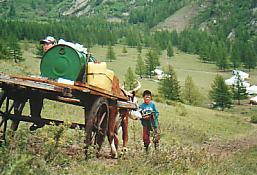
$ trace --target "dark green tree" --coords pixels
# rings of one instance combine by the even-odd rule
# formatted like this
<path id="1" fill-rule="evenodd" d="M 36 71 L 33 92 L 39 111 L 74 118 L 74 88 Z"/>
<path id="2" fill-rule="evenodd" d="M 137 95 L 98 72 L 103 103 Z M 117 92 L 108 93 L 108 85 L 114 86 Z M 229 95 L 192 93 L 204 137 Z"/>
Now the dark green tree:
<path id="1" fill-rule="evenodd" d="M 179 41 L 178 37 L 179 39 L 177 31 L 175 30 L 173 30 L 171 34 L 171 40 L 174 45 L 178 45 L 178 39 Z"/>
<path id="2" fill-rule="evenodd" d="M 6 42 L 0 41 L 0 59 L 10 59 L 10 53 L 6 44 L 4 43 Z"/>
<path id="3" fill-rule="evenodd" d="M 124 46 L 122 50 L 123 55 L 124 54 L 128 53 L 126 47 Z"/>
<path id="4" fill-rule="evenodd" d="M 227 51 L 225 45 L 223 43 L 219 43 L 218 47 L 217 48 L 217 55 L 216 64 L 219 69 L 225 71 L 226 69 L 227 67 L 228 69 L 228 62 Z"/>
<path id="5" fill-rule="evenodd" d="M 235 69 L 237 69 L 240 65 L 241 61 L 240 54 L 239 50 L 240 52 L 240 48 L 239 48 L 237 43 L 235 43 L 232 45 L 231 52 L 230 61 L 232 62 L 234 70 Z"/>
<path id="6" fill-rule="evenodd" d="M 13 1 L 11 1 L 10 7 L 8 13 L 8 17 L 12 18 L 16 17 L 16 13 L 15 6 Z"/>
<path id="7" fill-rule="evenodd" d="M 135 73 L 140 76 L 141 79 L 145 73 L 146 69 L 145 64 L 140 54 L 139 54 L 137 58 L 137 62 L 136 66 Z"/>
<path id="8" fill-rule="evenodd" d="M 32 9 L 36 9 L 36 5 L 34 1 L 35 0 L 31 0 L 31 7 Z"/>
<path id="9" fill-rule="evenodd" d="M 195 85 L 191 76 L 187 76 L 185 82 L 184 88 L 182 90 L 182 95 L 183 101 L 187 104 L 191 105 L 195 105 L 196 106 L 201 104 L 203 100 L 203 97 L 199 90 Z"/>
<path id="10" fill-rule="evenodd" d="M 172 66 L 170 65 L 168 65 L 168 69 L 165 72 L 165 77 L 161 80 L 159 84 L 158 93 L 163 97 L 168 100 L 180 101 L 180 88 L 179 83 L 177 79 L 177 77 L 174 71 Z"/>
<path id="11" fill-rule="evenodd" d="M 36 48 L 35 54 L 36 54 L 38 58 L 42 58 L 44 53 L 42 46 L 39 44 L 38 45 L 37 43 Z"/>
<path id="12" fill-rule="evenodd" d="M 209 46 L 206 45 L 206 43 L 201 43 L 200 50 L 199 48 L 199 53 L 200 59 L 204 62 L 210 61 L 209 60 L 210 55 L 209 52 Z"/>
<path id="13" fill-rule="evenodd" d="M 212 85 L 211 84 L 211 89 L 209 93 L 210 99 L 213 100 L 214 104 L 214 107 L 219 107 L 223 110 L 230 107 L 232 103 L 232 95 L 230 91 L 228 86 L 226 85 L 224 80 L 222 76 L 220 75 L 216 75 L 216 76 Z"/>
<path id="14" fill-rule="evenodd" d="M 140 55 L 142 52 L 142 46 L 140 42 L 138 42 L 137 47 L 137 51 Z"/>
<path id="15" fill-rule="evenodd" d="M 255 68 L 257 63 L 257 59 L 253 46 L 249 41 L 244 48 L 243 53 L 243 61 L 244 65 L 249 71 L 250 73 L 250 70 Z"/>
<path id="16" fill-rule="evenodd" d="M 116 57 L 112 46 L 110 44 L 108 47 L 106 58 L 108 60 L 111 62 L 116 59 Z"/>
<path id="17" fill-rule="evenodd" d="M 248 98 L 247 97 L 246 87 L 243 85 L 243 81 L 240 76 L 238 72 L 235 76 L 236 76 L 236 80 L 235 78 L 236 81 L 234 85 L 233 83 L 232 89 L 234 100 L 237 100 L 237 104 L 240 104 L 240 100 Z"/>
<path id="18" fill-rule="evenodd" d="M 136 87 L 137 84 L 136 77 L 133 72 L 131 67 L 129 67 L 125 75 L 125 83 L 124 81 L 125 88 L 126 90 L 130 90 Z"/>
<path id="19" fill-rule="evenodd" d="M 17 63 L 21 61 L 24 61 L 24 57 L 23 59 L 22 54 L 21 48 L 18 42 L 18 40 L 12 37 L 11 37 L 8 44 L 10 56 L 11 60 L 12 59 Z"/>
<path id="20" fill-rule="evenodd" d="M 170 41 L 167 47 L 167 55 L 169 58 L 173 56 L 174 56 L 174 54 L 173 47 L 171 42 Z"/>
<path id="21" fill-rule="evenodd" d="M 139 32 L 130 30 L 127 34 L 126 39 L 126 44 L 129 46 L 137 46 L 137 44 L 140 40 Z"/>
<path id="22" fill-rule="evenodd" d="M 213 62 L 217 62 L 215 61 L 218 60 L 219 55 L 218 54 L 218 50 L 216 44 L 213 42 L 211 45 L 209 57 L 209 60 Z"/>
<path id="23" fill-rule="evenodd" d="M 154 49 L 151 49 L 147 52 L 146 57 L 146 61 L 145 59 L 146 67 L 146 73 L 151 79 L 152 73 L 152 72 L 156 67 L 160 65 L 159 58 L 159 56 Z"/>

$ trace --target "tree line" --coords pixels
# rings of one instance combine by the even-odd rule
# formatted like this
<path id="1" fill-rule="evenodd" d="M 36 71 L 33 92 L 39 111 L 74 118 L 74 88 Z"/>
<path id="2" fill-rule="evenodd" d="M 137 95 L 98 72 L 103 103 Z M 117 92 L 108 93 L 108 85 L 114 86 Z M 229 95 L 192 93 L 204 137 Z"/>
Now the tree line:
<path id="1" fill-rule="evenodd" d="M 166 49 L 170 58 L 172 55 L 172 47 L 176 47 L 185 52 L 199 55 L 199 59 L 203 62 L 210 62 L 216 64 L 217 68 L 224 71 L 230 68 L 236 69 L 242 66 L 250 70 L 255 68 L 257 64 L 257 40 L 256 31 L 252 22 L 254 13 L 250 10 L 253 9 L 255 4 L 253 0 L 239 1 L 225 0 L 223 1 L 213 1 L 210 6 L 199 15 L 195 20 L 195 26 L 180 33 L 167 31 L 158 31 L 152 32 L 148 25 L 140 24 L 132 25 L 128 23 L 113 23 L 107 22 L 98 17 L 71 17 L 60 20 L 50 20 L 47 22 L 23 21 L 19 20 L 0 20 L 1 31 L 0 32 L 0 38 L 5 41 L 17 40 L 24 40 L 24 39 L 36 41 L 48 35 L 52 35 L 58 38 L 63 38 L 68 41 L 81 43 L 89 48 L 95 44 L 102 45 L 113 45 L 118 43 L 134 47 L 144 47 L 154 48 L 158 53 Z M 142 13 L 148 8 L 157 13 L 158 9 L 162 13 L 165 4 L 172 1 L 165 0 L 160 1 L 153 1 L 151 5 L 146 5 Z M 4 41 L 1 45 L 0 55 L 4 56 L 9 47 Z M 199 30 L 199 24 L 207 19 L 210 19 L 206 27 Z M 178 1 L 174 0 L 171 2 L 179 6 L 188 1 Z M 155 8 L 152 8 L 154 3 L 157 3 Z"/>
<path id="2" fill-rule="evenodd" d="M 129 23 L 135 24 L 142 23 L 146 25 L 151 28 L 158 24 L 158 23 L 162 21 L 173 14 L 174 13 L 179 9 L 183 7 L 190 2 L 192 1 L 190 0 L 160 0 L 156 1 L 149 1 L 145 2 L 145 5 L 134 9 L 135 10 L 132 10 L 130 15 L 129 18 Z"/>

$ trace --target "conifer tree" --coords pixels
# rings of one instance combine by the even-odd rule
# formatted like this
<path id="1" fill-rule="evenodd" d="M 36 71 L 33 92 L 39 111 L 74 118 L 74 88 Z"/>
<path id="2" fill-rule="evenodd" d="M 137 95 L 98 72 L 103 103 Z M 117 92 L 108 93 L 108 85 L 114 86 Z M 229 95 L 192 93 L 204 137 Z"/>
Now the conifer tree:
<path id="1" fill-rule="evenodd" d="M 16 12 L 15 8 L 14 3 L 15 2 L 11 1 L 10 8 L 8 13 L 8 17 L 13 18 L 16 16 Z"/>
<path id="2" fill-rule="evenodd" d="M 125 46 L 124 46 L 122 50 L 122 53 L 125 54 L 127 53 L 127 50 Z"/>
<path id="3" fill-rule="evenodd" d="M 213 42 L 211 45 L 209 57 L 209 60 L 214 62 L 219 59 L 217 58 L 219 57 L 217 51 L 218 53 L 218 50 L 216 44 Z"/>
<path id="4" fill-rule="evenodd" d="M 239 49 L 237 44 L 235 42 L 232 46 L 230 60 L 232 62 L 234 70 L 235 69 L 239 67 L 241 62 Z"/>
<path id="5" fill-rule="evenodd" d="M 17 63 L 24 60 L 22 56 L 21 48 L 19 44 L 18 45 L 18 40 L 12 37 L 11 37 L 8 46 L 9 44 L 9 48 L 10 58 L 12 59 Z"/>
<path id="6" fill-rule="evenodd" d="M 257 57 L 253 48 L 252 44 L 248 42 L 244 48 L 243 53 L 244 57 L 243 55 L 243 61 L 245 66 L 249 71 L 250 73 L 250 69 L 254 69 L 256 67 L 257 63 Z"/>
<path id="7" fill-rule="evenodd" d="M 169 58 L 173 56 L 174 56 L 174 54 L 173 47 L 171 42 L 170 41 L 167 47 L 167 55 Z"/>
<path id="8" fill-rule="evenodd" d="M 136 66 L 135 73 L 140 76 L 141 79 L 145 73 L 146 69 L 145 64 L 140 54 L 139 54 L 137 58 L 137 62 Z"/>
<path id="9" fill-rule="evenodd" d="M 207 62 L 208 61 L 210 56 L 209 55 L 209 49 L 208 48 L 210 47 L 205 44 L 207 43 L 201 43 L 200 47 L 199 52 L 200 59 L 204 62 Z"/>
<path id="10" fill-rule="evenodd" d="M 125 89 L 130 90 L 134 88 L 135 88 L 135 87 L 137 84 L 136 78 L 133 72 L 131 67 L 129 67 L 125 75 L 125 81 L 124 86 L 125 84 Z"/>
<path id="11" fill-rule="evenodd" d="M 158 53 L 156 53 L 156 51 L 152 49 L 150 49 L 146 55 L 146 74 L 150 76 L 151 79 L 152 73 L 152 72 L 156 67 L 160 65 Z"/>
<path id="12" fill-rule="evenodd" d="M 108 47 L 106 58 L 108 60 L 111 62 L 116 59 L 116 57 L 112 46 L 110 44 Z"/>
<path id="13" fill-rule="evenodd" d="M 200 92 L 198 88 L 195 85 L 191 76 L 187 76 L 185 82 L 184 88 L 182 90 L 182 96 L 183 100 L 186 104 L 193 105 L 200 105 L 202 103 L 203 97 Z"/>
<path id="14" fill-rule="evenodd" d="M 140 55 L 142 52 L 142 46 L 140 42 L 138 42 L 137 47 L 137 51 Z"/>
<path id="15" fill-rule="evenodd" d="M 168 69 L 165 72 L 165 77 L 161 80 L 159 84 L 158 93 L 166 99 L 169 100 L 180 101 L 180 88 L 179 83 L 177 79 L 177 77 L 174 71 L 172 66 L 170 65 L 168 65 Z"/>
<path id="16" fill-rule="evenodd" d="M 243 81 L 240 76 L 238 72 L 235 76 L 236 76 L 236 83 L 234 84 L 233 85 L 232 89 L 234 100 L 237 100 L 237 104 L 240 104 L 240 100 L 248 98 L 247 97 L 246 88 L 243 84 Z"/>
<path id="17" fill-rule="evenodd" d="M 42 58 L 44 53 L 42 46 L 39 44 L 37 44 L 36 47 L 36 53 L 34 54 L 36 54 L 38 58 Z"/>
<path id="18" fill-rule="evenodd" d="M 36 5 L 34 1 L 35 0 L 32 0 L 31 3 L 31 7 L 32 9 L 36 9 Z"/>
<path id="19" fill-rule="evenodd" d="M 7 45 L 3 44 L 5 43 L 0 40 L 0 59 L 10 59 L 10 51 L 9 53 Z"/>
<path id="20" fill-rule="evenodd" d="M 214 107 L 219 107 L 223 110 L 230 107 L 232 103 L 232 95 L 230 91 L 228 86 L 226 85 L 224 80 L 222 76 L 220 75 L 216 75 L 216 76 L 212 85 L 211 84 L 211 89 L 209 93 L 210 99 L 213 100 L 214 104 L 215 104 Z"/>
<path id="21" fill-rule="evenodd" d="M 216 64 L 220 70 L 224 70 L 225 71 L 228 66 L 228 62 L 227 53 L 225 46 L 223 43 L 219 43 L 218 47 L 217 48 L 217 55 Z"/>
<path id="22" fill-rule="evenodd" d="M 171 36 L 172 43 L 175 45 L 178 45 L 178 39 L 179 41 L 178 37 L 179 38 L 178 35 L 177 31 L 175 30 L 173 30 Z"/>

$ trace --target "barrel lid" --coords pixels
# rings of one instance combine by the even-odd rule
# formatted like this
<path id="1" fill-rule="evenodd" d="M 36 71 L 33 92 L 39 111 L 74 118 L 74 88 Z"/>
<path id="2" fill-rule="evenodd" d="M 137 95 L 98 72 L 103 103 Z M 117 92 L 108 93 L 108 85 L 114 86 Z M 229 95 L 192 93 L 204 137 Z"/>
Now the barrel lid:
<path id="1" fill-rule="evenodd" d="M 77 51 L 73 48 L 69 46 L 61 44 L 60 44 L 53 47 L 46 52 L 42 58 L 40 66 L 41 76 L 46 77 L 51 79 L 55 79 L 62 78 L 70 80 L 75 81 L 77 80 L 80 74 L 82 69 L 84 69 L 86 61 L 85 55 L 84 54 Z"/>

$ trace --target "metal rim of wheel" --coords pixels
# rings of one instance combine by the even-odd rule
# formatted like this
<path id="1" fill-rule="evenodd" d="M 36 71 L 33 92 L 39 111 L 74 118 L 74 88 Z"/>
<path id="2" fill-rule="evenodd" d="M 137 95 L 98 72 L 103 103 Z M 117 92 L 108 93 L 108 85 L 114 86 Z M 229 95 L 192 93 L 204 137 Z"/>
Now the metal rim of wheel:
<path id="1" fill-rule="evenodd" d="M 86 129 L 85 127 L 86 137 L 85 141 L 86 145 L 86 156 L 88 152 L 87 152 L 90 145 L 94 146 L 97 150 L 97 152 L 99 152 L 104 141 L 104 137 L 105 138 L 108 126 L 109 110 L 108 105 L 108 101 L 107 99 L 103 97 L 98 97 L 94 102 L 88 114 L 87 116 L 86 114 Z"/>

